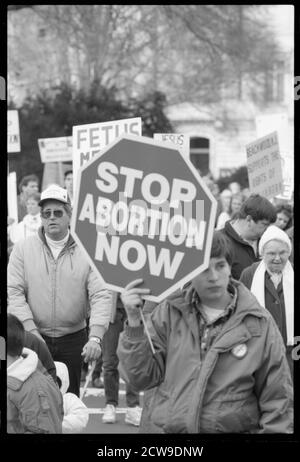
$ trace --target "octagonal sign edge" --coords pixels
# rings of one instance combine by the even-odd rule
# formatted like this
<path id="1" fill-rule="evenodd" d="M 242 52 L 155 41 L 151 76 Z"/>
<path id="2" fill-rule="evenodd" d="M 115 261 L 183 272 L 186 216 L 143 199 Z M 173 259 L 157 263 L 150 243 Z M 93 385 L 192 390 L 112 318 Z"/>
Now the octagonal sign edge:
<path id="1" fill-rule="evenodd" d="M 152 294 L 144 298 L 159 302 L 202 271 L 208 266 L 217 205 L 216 201 L 191 162 L 183 157 L 178 149 L 145 137 L 122 135 L 80 169 L 78 177 L 78 187 L 75 198 L 71 224 L 71 232 L 76 242 L 83 251 L 92 267 L 108 288 L 119 292 L 132 280 L 140 278 L 145 280 L 144 286 L 155 287 Z M 99 229 L 98 213 L 95 222 L 95 210 L 105 202 L 111 206 L 111 221 L 115 209 L 120 203 L 129 217 L 126 232 L 108 234 L 106 229 Z M 142 210 L 136 203 L 146 198 L 146 219 L 137 223 L 143 223 L 143 234 L 138 234 L 138 225 L 134 233 L 130 227 L 130 220 L 133 216 L 133 208 Z M 189 201 L 194 208 L 192 216 L 197 215 L 198 206 L 197 199 L 204 204 L 200 221 L 193 218 L 185 221 L 185 216 L 173 204 L 186 205 L 188 196 L 192 199 L 192 191 L 194 201 Z M 159 229 L 163 229 L 163 217 L 168 225 L 168 233 L 164 234 L 145 232 L 147 223 L 153 224 L 153 216 L 159 214 Z M 168 213 L 155 211 L 153 199 L 165 195 L 169 199 L 173 198 Z M 188 243 L 188 234 L 181 230 L 187 230 L 187 224 L 197 225 L 193 235 L 193 243 Z M 132 199 L 128 207 L 116 199 L 121 190 L 128 199 Z M 174 232 L 177 222 L 181 223 L 180 232 Z M 104 165 L 108 168 L 105 172 Z"/>

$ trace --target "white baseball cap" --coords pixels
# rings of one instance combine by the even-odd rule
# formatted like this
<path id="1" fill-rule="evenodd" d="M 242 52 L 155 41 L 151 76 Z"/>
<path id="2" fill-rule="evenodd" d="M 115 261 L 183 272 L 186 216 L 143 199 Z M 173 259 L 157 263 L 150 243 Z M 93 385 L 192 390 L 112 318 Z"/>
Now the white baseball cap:
<path id="1" fill-rule="evenodd" d="M 39 206 L 43 206 L 42 205 L 46 200 L 50 200 L 50 199 L 59 201 L 63 203 L 67 203 L 70 204 L 70 201 L 68 195 L 67 190 L 63 188 L 56 184 L 52 184 L 47 187 L 41 194 L 41 198 L 39 204 Z"/>

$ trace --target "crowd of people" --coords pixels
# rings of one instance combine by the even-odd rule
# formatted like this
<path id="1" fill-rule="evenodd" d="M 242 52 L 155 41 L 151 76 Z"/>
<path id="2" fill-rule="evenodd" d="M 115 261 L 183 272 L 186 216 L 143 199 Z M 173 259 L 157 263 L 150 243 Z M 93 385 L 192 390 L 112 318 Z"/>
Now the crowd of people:
<path id="1" fill-rule="evenodd" d="M 293 433 L 293 363 L 291 354 L 294 336 L 293 206 L 286 201 L 269 200 L 246 189 L 234 182 L 220 192 L 217 184 L 210 175 L 203 179 L 217 200 L 218 206 L 209 264 L 208 268 L 158 305 L 143 299 L 151 290 L 140 287 L 141 279 L 133 281 L 119 294 L 109 290 L 102 284 L 69 232 L 73 201 L 73 173 L 67 170 L 64 185 L 50 185 L 40 193 L 38 177 L 29 174 L 19 183 L 18 210 L 18 224 L 8 217 L 8 255 L 7 428 L 9 433 L 80 433 L 87 427 L 89 412 L 80 398 L 80 387 L 88 372 L 88 364 L 95 365 L 90 386 L 104 388 L 105 402 L 102 423 L 111 424 L 117 422 L 120 370 L 126 384 L 126 423 L 138 426 L 141 433 Z M 140 392 L 144 392 L 142 406 Z"/>

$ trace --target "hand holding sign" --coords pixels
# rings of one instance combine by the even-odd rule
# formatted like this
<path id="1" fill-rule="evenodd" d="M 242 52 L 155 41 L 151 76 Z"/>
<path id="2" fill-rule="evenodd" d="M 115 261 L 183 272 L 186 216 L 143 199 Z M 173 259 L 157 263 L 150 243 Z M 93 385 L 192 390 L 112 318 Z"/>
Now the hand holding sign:
<path id="1" fill-rule="evenodd" d="M 150 292 L 150 290 L 146 288 L 141 288 L 135 287 L 142 283 L 144 279 L 137 279 L 128 284 L 125 288 L 121 294 L 121 299 L 127 314 L 128 320 L 129 325 L 133 327 L 140 325 L 140 321 L 142 320 L 141 314 L 139 308 L 143 307 L 143 302 L 142 295 L 148 295 Z"/>
<path id="2" fill-rule="evenodd" d="M 137 288 L 136 286 L 142 283 L 144 279 L 137 279 L 128 284 L 125 288 L 121 294 L 121 299 L 125 308 L 127 314 L 129 326 L 134 327 L 140 326 L 142 321 L 153 354 L 155 354 L 155 350 L 143 315 L 142 308 L 143 304 L 142 295 L 148 295 L 150 292 L 150 290 L 146 288 Z"/>

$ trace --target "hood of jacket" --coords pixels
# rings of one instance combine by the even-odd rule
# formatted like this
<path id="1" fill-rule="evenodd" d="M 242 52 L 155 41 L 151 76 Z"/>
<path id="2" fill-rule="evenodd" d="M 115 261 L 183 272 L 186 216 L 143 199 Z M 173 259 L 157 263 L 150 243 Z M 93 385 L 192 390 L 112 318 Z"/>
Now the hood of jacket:
<path id="1" fill-rule="evenodd" d="M 232 318 L 227 324 L 227 330 L 232 328 L 241 323 L 246 316 L 251 315 L 261 318 L 267 316 L 257 302 L 256 298 L 241 282 L 231 279 L 230 283 L 236 288 L 238 293 L 237 298 L 237 303 L 236 307 L 235 314 Z M 194 309 L 190 303 L 187 296 L 183 296 L 181 291 L 179 290 L 172 295 L 167 301 L 171 306 L 175 308 L 181 312 L 184 319 L 191 319 L 188 315 L 190 311 Z M 187 287 L 187 291 L 192 290 L 191 286 Z"/>
<path id="2" fill-rule="evenodd" d="M 7 376 L 17 379 L 22 382 L 22 383 L 26 381 L 31 374 L 36 371 L 38 364 L 38 358 L 37 354 L 33 351 L 27 348 L 23 348 L 22 354 L 20 358 L 18 359 L 7 368 Z"/>
<path id="3" fill-rule="evenodd" d="M 69 376 L 68 369 L 65 363 L 57 361 L 54 361 L 54 362 L 56 369 L 56 374 L 59 379 L 60 379 L 61 383 L 60 390 L 63 395 L 64 395 L 69 387 L 70 382 L 69 381 Z"/>
<path id="4" fill-rule="evenodd" d="M 45 231 L 42 225 L 38 230 L 38 237 L 42 243 L 43 244 L 42 249 L 44 257 L 45 264 L 47 271 L 48 275 L 49 274 L 49 270 L 46 255 L 45 257 L 45 252 L 47 252 L 52 255 L 52 253 L 45 236 Z M 73 266 L 72 260 L 72 256 L 76 245 L 74 238 L 69 233 L 69 238 L 64 248 L 62 249 L 61 254 L 67 252 L 70 258 L 70 264 L 71 270 Z"/>
<path id="5" fill-rule="evenodd" d="M 40 226 L 38 230 L 38 235 L 40 239 L 47 248 L 49 248 L 49 247 L 46 240 L 45 235 L 45 231 L 43 226 Z M 74 246 L 75 245 L 75 241 L 70 232 L 69 237 L 69 238 L 65 248 L 68 249 Z"/>

